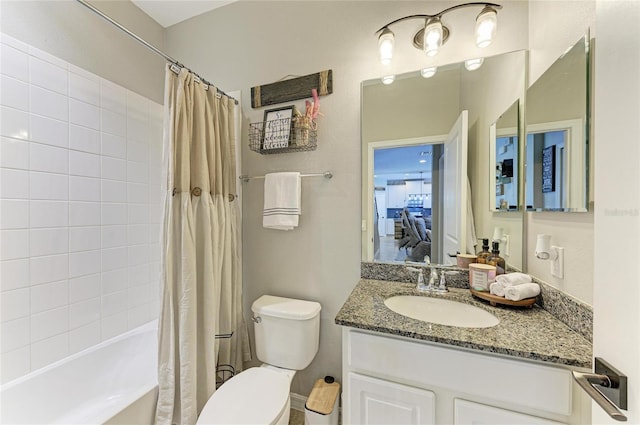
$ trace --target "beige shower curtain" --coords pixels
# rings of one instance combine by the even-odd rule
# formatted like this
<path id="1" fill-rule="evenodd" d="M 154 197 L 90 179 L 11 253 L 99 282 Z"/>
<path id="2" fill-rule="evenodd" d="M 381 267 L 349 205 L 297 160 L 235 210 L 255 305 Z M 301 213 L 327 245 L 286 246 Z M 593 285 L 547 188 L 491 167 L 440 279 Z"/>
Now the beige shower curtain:
<path id="1" fill-rule="evenodd" d="M 195 424 L 199 413 L 216 388 L 216 365 L 229 364 L 239 372 L 249 343 L 242 314 L 242 300 L 238 201 L 234 198 L 236 191 L 234 101 L 226 96 L 219 96 L 213 86 L 208 87 L 197 81 L 186 68 L 174 73 L 169 65 L 166 71 L 165 100 L 165 165 L 167 173 L 167 186 L 164 210 L 163 243 L 163 287 L 161 312 L 159 322 L 159 362 L 158 366 L 159 396 L 156 412 L 156 424 Z M 232 338 L 216 339 L 219 334 L 233 334 Z"/>

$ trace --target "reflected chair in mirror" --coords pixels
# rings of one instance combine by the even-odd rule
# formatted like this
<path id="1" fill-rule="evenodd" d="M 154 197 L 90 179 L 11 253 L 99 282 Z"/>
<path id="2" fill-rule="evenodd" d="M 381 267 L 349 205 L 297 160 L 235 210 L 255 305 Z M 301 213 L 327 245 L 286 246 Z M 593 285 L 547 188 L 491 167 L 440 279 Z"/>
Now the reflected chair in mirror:
<path id="1" fill-rule="evenodd" d="M 403 237 L 399 241 L 399 250 L 404 249 L 406 253 L 406 261 L 421 262 L 430 262 L 431 252 L 431 229 L 427 228 L 427 223 L 423 218 L 415 217 L 404 207 L 401 216 L 403 231 Z"/>

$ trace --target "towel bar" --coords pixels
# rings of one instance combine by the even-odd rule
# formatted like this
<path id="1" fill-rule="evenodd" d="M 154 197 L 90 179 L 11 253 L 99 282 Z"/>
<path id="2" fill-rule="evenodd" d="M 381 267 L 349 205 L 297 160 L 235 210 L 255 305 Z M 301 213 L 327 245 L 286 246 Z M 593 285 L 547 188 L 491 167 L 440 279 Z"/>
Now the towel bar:
<path id="1" fill-rule="evenodd" d="M 324 177 L 328 179 L 330 179 L 333 177 L 333 173 L 330 171 L 324 171 L 326 172 L 318 173 L 300 174 L 301 177 Z M 257 179 L 263 179 L 266 177 L 264 176 L 254 176 L 242 175 L 238 177 L 241 181 L 246 182 L 250 180 Z"/>

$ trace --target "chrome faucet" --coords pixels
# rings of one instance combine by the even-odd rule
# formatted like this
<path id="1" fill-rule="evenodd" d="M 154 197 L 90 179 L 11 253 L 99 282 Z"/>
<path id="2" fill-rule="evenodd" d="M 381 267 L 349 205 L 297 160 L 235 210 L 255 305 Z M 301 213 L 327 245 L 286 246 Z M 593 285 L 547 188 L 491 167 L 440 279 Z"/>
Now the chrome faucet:
<path id="1" fill-rule="evenodd" d="M 433 291 L 439 293 L 444 293 L 448 292 L 448 290 L 446 286 L 446 271 L 442 270 L 440 275 L 440 279 L 439 286 L 433 288 Z"/>
<path id="2" fill-rule="evenodd" d="M 417 279 L 416 290 L 423 292 L 426 291 L 430 291 L 432 286 L 431 283 L 429 286 L 425 285 L 423 270 L 421 269 L 416 268 L 412 267 L 406 267 L 406 270 L 419 273 Z"/>

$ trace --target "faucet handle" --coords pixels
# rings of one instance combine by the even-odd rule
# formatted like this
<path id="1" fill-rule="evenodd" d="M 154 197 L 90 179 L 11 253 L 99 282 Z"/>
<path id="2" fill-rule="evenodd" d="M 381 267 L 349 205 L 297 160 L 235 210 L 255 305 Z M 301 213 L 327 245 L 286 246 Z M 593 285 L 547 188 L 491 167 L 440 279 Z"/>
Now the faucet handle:
<path id="1" fill-rule="evenodd" d="M 418 283 L 419 285 L 423 283 L 424 282 L 424 278 L 423 271 L 424 270 L 412 267 L 406 267 L 406 270 L 419 273 L 418 278 Z"/>
<path id="2" fill-rule="evenodd" d="M 420 269 L 412 267 L 406 267 L 406 270 L 420 273 L 418 275 L 416 289 L 420 291 L 426 290 L 426 286 L 424 284 L 424 278 L 423 269 Z"/>
<path id="3" fill-rule="evenodd" d="M 448 292 L 448 290 L 446 286 L 446 273 L 443 269 L 441 272 L 439 285 L 438 287 L 434 289 L 434 291 L 440 293 L 444 293 Z"/>

